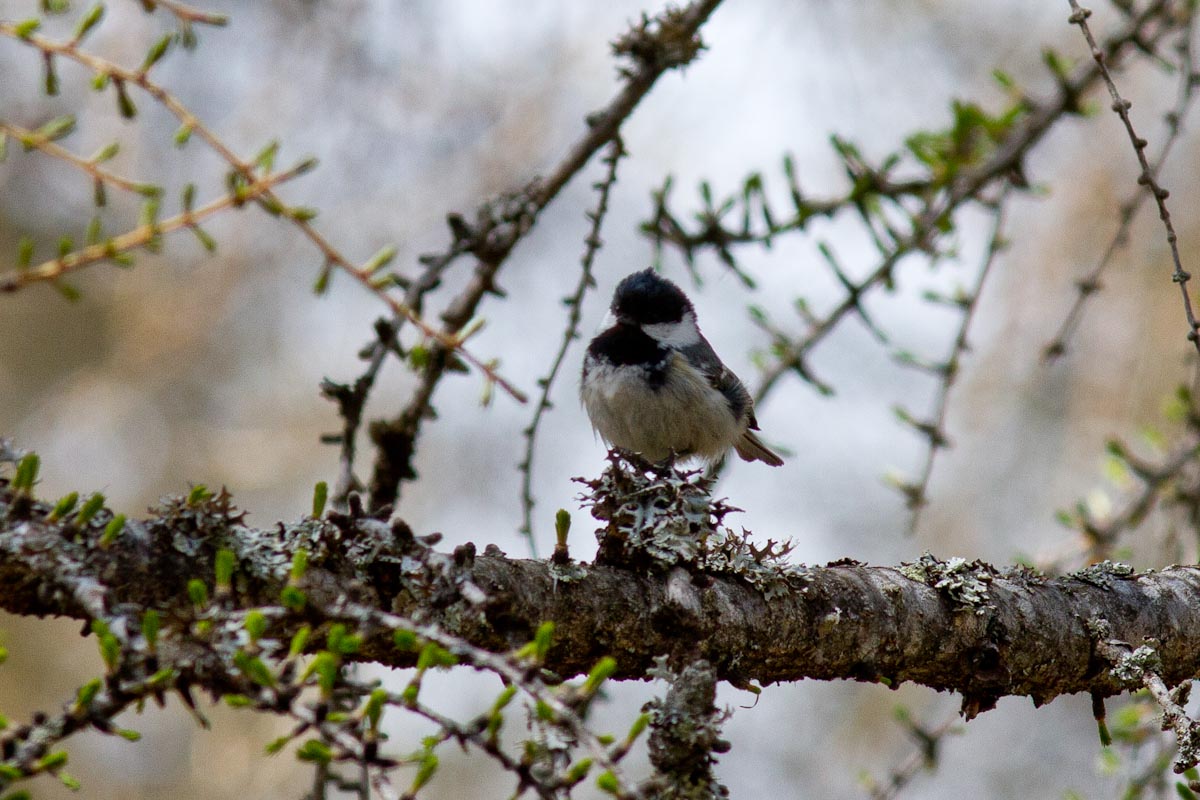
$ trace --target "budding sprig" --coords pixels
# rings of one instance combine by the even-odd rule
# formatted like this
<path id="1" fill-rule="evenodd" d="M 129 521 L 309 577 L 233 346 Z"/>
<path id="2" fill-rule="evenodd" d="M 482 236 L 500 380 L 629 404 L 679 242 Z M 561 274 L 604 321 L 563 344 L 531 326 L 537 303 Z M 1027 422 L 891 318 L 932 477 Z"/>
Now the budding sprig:
<path id="1" fill-rule="evenodd" d="M 416 311 L 387 292 L 403 282 L 397 276 L 379 274 L 395 255 L 396 247 L 388 245 L 360 265 L 351 261 L 312 225 L 315 210 L 285 205 L 272 190 L 278 182 L 255 174 L 273 159 L 277 144 L 272 143 L 252 161 L 243 160 L 175 96 L 149 77 L 150 70 L 167 55 L 172 37 L 161 38 L 149 49 L 139 69 L 129 69 L 79 49 L 81 40 L 98 25 L 104 13 L 93 7 L 81 19 L 74 38 L 60 42 L 36 33 L 41 23 L 36 18 L 16 23 L 0 22 L 0 33 L 40 50 L 51 74 L 56 57 L 77 62 L 94 72 L 93 88 L 102 91 L 111 86 L 115 92 L 120 116 L 133 119 L 138 112 L 127 87 L 138 86 L 181 122 L 174 141 L 183 147 L 195 134 L 230 166 L 229 180 L 233 202 L 224 197 L 215 208 L 206 207 L 189 216 L 187 212 L 172 219 L 173 227 L 167 228 L 166 223 L 143 225 L 126 235 L 114 253 L 97 244 L 86 250 L 88 257 L 63 263 L 65 254 L 33 270 L 37 280 L 50 280 L 71 269 L 122 254 L 126 250 L 158 242 L 158 233 L 189 226 L 209 250 L 212 244 L 195 224 L 199 218 L 254 199 L 268 211 L 290 219 L 320 252 L 324 263 L 317 286 L 328 285 L 329 270 L 336 268 L 346 273 L 384 302 L 395 317 L 409 321 L 426 337 L 455 353 L 485 376 L 485 396 L 495 385 L 522 404 L 528 397 L 498 373 L 496 361 L 480 359 L 468 351 L 453 331 L 443 331 L 425 321 Z M 171 9 L 184 26 L 185 38 L 191 21 L 224 24 L 224 19 L 199 18 L 176 2 L 169 6 L 159 0 L 155 3 Z M 0 278 L 0 291 L 13 291 L 32 281 L 17 274 Z M 47 77 L 47 89 L 57 91 L 58 80 Z M 68 287 L 62 291 L 73 299 L 76 293 Z M 315 167 L 315 160 L 304 163 Z"/>
<path id="2" fill-rule="evenodd" d="M 137 248 L 153 247 L 163 234 L 182 229 L 197 230 L 200 222 L 247 199 L 263 196 L 273 187 L 292 179 L 312 168 L 306 161 L 294 167 L 264 178 L 246 187 L 240 195 L 226 194 L 198 208 L 189 209 L 166 219 L 143 219 L 142 224 L 124 234 L 66 253 L 27 269 L 20 269 L 0 277 L 0 292 L 12 291 L 36 282 L 55 281 L 90 264 L 115 258 Z"/>

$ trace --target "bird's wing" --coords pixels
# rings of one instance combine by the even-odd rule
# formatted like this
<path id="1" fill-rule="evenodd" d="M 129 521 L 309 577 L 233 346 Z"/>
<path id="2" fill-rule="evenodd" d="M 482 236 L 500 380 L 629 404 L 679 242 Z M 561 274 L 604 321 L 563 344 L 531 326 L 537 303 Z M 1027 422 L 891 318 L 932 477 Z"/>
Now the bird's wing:
<path id="1" fill-rule="evenodd" d="M 700 371 L 704 374 L 711 386 L 721 392 L 725 397 L 734 416 L 739 419 L 748 416 L 749 428 L 758 429 L 754 415 L 751 395 L 736 375 L 723 364 L 709 343 L 701 337 L 701 341 L 681 350 L 682 354 Z"/>

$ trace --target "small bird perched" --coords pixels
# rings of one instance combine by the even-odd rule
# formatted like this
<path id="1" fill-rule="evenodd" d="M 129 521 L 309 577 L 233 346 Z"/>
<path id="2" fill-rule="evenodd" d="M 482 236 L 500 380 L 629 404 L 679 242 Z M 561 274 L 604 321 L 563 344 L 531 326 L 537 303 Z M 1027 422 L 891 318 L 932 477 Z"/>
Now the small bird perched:
<path id="1" fill-rule="evenodd" d="M 648 269 L 626 276 L 616 288 L 610 308 L 610 325 L 590 342 L 582 365 L 581 398 L 594 428 L 608 444 L 658 463 L 674 456 L 720 460 L 732 446 L 742 459 L 778 466 L 784 462 L 752 432 L 758 429 L 750 394 L 738 378 L 721 361 L 698 328 L 695 310 L 686 295 L 674 284 Z"/>

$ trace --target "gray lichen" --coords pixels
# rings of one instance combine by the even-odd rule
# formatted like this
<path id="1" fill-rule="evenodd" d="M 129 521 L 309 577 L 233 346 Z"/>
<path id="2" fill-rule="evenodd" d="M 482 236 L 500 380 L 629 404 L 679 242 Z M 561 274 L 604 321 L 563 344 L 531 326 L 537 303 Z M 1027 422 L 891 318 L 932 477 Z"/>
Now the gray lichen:
<path id="1" fill-rule="evenodd" d="M 754 544 L 745 528 L 739 534 L 722 523 L 728 514 L 740 511 L 722 499 L 714 499 L 711 493 L 713 481 L 702 476 L 699 470 L 687 471 L 673 465 L 652 465 L 614 453 L 609 454 L 609 464 L 599 479 L 591 481 L 576 479 L 589 488 L 580 498 L 595 518 L 607 524 L 596 531 L 600 547 L 596 562 L 664 573 L 679 565 L 693 572 L 735 577 L 751 584 L 769 599 L 788 590 L 791 581 L 801 576 L 801 568 L 788 563 L 786 557 L 792 548 L 791 543 L 769 540 L 761 547 Z"/>
<path id="2" fill-rule="evenodd" d="M 903 562 L 898 570 L 908 578 L 924 583 L 943 593 L 954 602 L 972 609 L 978 615 L 984 615 L 991 606 L 989 599 L 989 585 L 995 577 L 994 569 L 979 560 L 968 562 L 959 556 L 943 561 L 926 552 L 916 562 Z"/>
<path id="3" fill-rule="evenodd" d="M 1080 570 L 1070 573 L 1070 576 L 1102 588 L 1106 588 L 1112 584 L 1113 580 L 1126 578 L 1134 574 L 1135 570 L 1131 565 L 1120 562 L 1114 562 L 1107 559 L 1101 562 L 1090 565 Z"/>
<path id="4" fill-rule="evenodd" d="M 719 711 L 714 705 L 717 678 L 716 672 L 706 660 L 699 660 L 686 666 L 677 673 L 668 666 L 666 657 L 655 660 L 657 665 L 648 672 L 649 676 L 669 681 L 670 688 L 664 697 L 652 700 L 642 708 L 650 714 L 649 758 L 656 774 L 645 788 L 649 796 L 674 800 L 706 800 L 729 797 L 729 791 L 715 779 L 712 768 L 716 761 L 715 755 L 729 750 L 730 744 L 720 736 L 720 727 L 730 713 Z"/>
<path id="5" fill-rule="evenodd" d="M 1155 649 L 1147 645 L 1143 645 L 1117 659 L 1111 668 L 1111 674 L 1117 679 L 1130 686 L 1142 686 L 1144 675 L 1148 672 L 1159 673 L 1162 669 L 1162 662 Z"/>

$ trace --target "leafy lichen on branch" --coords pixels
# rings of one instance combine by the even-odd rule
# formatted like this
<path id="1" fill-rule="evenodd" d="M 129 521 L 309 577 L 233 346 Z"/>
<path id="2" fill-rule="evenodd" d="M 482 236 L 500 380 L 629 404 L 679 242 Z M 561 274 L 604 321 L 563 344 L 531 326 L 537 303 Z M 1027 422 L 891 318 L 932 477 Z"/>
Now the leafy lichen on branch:
<path id="1" fill-rule="evenodd" d="M 723 524 L 727 515 L 740 510 L 710 494 L 716 480 L 702 475 L 702 470 L 689 471 L 675 465 L 655 465 L 612 451 L 601 477 L 593 480 L 575 479 L 589 489 L 579 499 L 604 526 L 596 530 L 599 547 L 596 563 L 663 572 L 679 565 L 698 575 L 716 575 L 743 580 L 770 599 L 783 593 L 803 578 L 803 569 L 786 561 L 793 544 L 769 540 L 760 547 L 754 544 L 745 528 L 739 534 Z"/>

